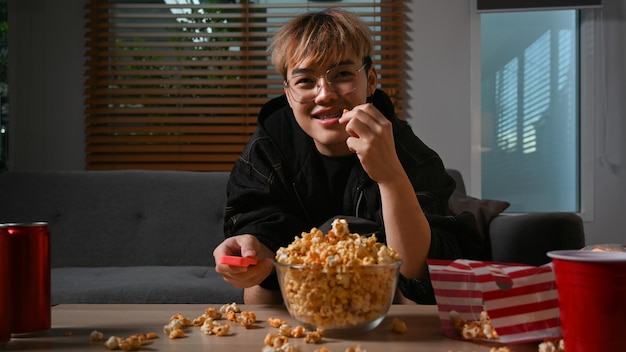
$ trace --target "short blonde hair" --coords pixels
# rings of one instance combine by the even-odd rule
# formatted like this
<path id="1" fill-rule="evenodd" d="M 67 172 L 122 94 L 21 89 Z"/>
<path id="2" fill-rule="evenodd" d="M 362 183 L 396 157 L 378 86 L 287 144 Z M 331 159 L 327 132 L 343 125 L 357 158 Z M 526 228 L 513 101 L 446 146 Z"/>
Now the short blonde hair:
<path id="1" fill-rule="evenodd" d="M 270 49 L 272 53 L 272 62 L 280 74 L 285 78 L 287 77 L 287 68 L 305 60 L 317 63 L 329 63 L 331 59 L 344 60 L 350 53 L 350 49 L 355 54 L 369 62 L 373 45 L 371 31 L 367 24 L 354 14 L 337 8 L 332 8 L 317 12 L 304 13 L 282 26 L 275 35 Z"/>

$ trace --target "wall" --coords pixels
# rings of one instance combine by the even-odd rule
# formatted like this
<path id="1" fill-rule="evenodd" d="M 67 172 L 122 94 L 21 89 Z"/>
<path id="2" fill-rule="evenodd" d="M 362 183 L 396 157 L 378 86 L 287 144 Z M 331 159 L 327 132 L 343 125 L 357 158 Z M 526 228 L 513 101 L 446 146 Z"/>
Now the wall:
<path id="1" fill-rule="evenodd" d="M 470 47 L 471 35 L 470 30 L 471 22 L 468 2 L 455 0 L 439 0 L 437 1 L 411 1 L 409 14 L 411 35 L 408 43 L 410 63 L 407 72 L 407 82 L 409 87 L 408 116 L 415 133 L 440 154 L 447 167 L 460 169 L 469 185 L 471 150 L 471 86 L 470 75 L 472 65 Z"/>
<path id="2" fill-rule="evenodd" d="M 83 7 L 86 0 L 32 0 L 26 1 L 10 0 L 10 53 L 11 125 L 9 167 L 13 169 L 48 169 L 67 170 L 84 168 L 83 78 Z M 414 130 L 429 145 L 440 153 L 447 167 L 459 169 L 465 177 L 470 194 L 480 195 L 480 156 L 478 151 L 480 102 L 476 80 L 480 75 L 476 51 L 477 16 L 471 9 L 470 2 L 458 0 L 414 1 L 408 2 L 410 23 L 408 85 L 408 114 Z M 588 243 L 626 242 L 626 234 L 619 219 L 626 218 L 626 175 L 624 168 L 626 127 L 624 106 L 626 47 L 626 0 L 605 1 L 604 17 L 607 40 L 613 41 L 605 49 L 608 78 L 606 85 L 606 120 L 587 115 L 583 123 L 594 136 L 594 145 L 585 145 L 583 153 L 588 156 L 583 167 L 593 169 L 591 179 L 585 180 L 585 191 L 594 196 L 586 201 L 585 226 Z M 607 157 L 607 130 L 611 135 L 610 158 Z"/>
<path id="3" fill-rule="evenodd" d="M 9 168 L 14 169 L 84 169 L 83 76 L 84 51 L 83 46 L 83 1 L 67 0 L 54 1 L 38 0 L 21 1 L 9 0 L 9 46 L 10 125 L 9 146 Z"/>
<path id="4" fill-rule="evenodd" d="M 605 0 L 602 15 L 604 24 L 597 34 L 605 39 L 601 48 L 602 54 L 595 58 L 602 68 L 590 73 L 591 79 L 595 81 L 604 81 L 603 84 L 598 84 L 594 93 L 597 98 L 592 102 L 594 106 L 588 109 L 595 111 L 594 117 L 584 121 L 593 131 L 594 138 L 593 145 L 588 146 L 590 156 L 588 163 L 582 166 L 593 169 L 593 181 L 584 186 L 593 191 L 591 219 L 585 222 L 585 230 L 589 235 L 587 239 L 593 243 L 626 243 L 626 231 L 621 220 L 626 219 L 626 128 L 626 49 L 626 0 Z"/>
<path id="5" fill-rule="evenodd" d="M 470 2 L 454 0 L 429 1 L 411 1 L 408 16 L 412 19 L 410 49 L 411 66 L 407 73 L 410 86 L 409 112 L 411 125 L 424 141 L 440 153 L 447 167 L 460 169 L 467 184 L 469 194 L 480 196 L 480 86 L 476 84 L 480 74 L 479 57 L 475 51 L 479 44 L 476 35 L 479 31 L 479 17 L 472 11 Z M 600 37 L 606 40 L 600 53 L 594 59 L 605 68 L 589 73 L 588 83 L 595 83 L 592 99 L 586 99 L 582 124 L 589 142 L 582 146 L 581 154 L 586 158 L 581 166 L 590 171 L 582 183 L 582 193 L 589 196 L 583 203 L 583 216 L 588 244 L 601 243 L 626 243 L 626 233 L 619 219 L 626 218 L 626 146 L 624 142 L 626 134 L 625 107 L 624 97 L 626 93 L 626 0 L 604 1 L 602 33 Z"/>

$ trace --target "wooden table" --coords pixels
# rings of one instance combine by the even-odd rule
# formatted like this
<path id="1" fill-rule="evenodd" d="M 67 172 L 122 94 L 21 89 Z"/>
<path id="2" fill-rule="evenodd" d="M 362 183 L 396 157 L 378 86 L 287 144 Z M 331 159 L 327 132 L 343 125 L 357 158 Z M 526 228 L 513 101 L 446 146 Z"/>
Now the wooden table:
<path id="1" fill-rule="evenodd" d="M 270 317 L 282 318 L 292 325 L 297 325 L 283 306 L 241 305 L 242 310 L 255 312 L 258 322 L 255 328 L 247 329 L 236 323 L 231 323 L 230 335 L 222 337 L 202 334 L 199 327 L 186 328 L 186 337 L 178 339 L 169 339 L 163 332 L 163 327 L 171 316 L 180 312 L 191 320 L 204 313 L 204 309 L 212 306 L 219 310 L 221 305 L 78 305 L 60 305 L 52 308 L 52 328 L 44 332 L 15 336 L 4 346 L 0 346 L 0 350 L 21 351 L 108 351 L 101 342 L 92 342 L 88 336 L 94 329 L 104 333 L 105 339 L 112 335 L 122 337 L 140 333 L 157 332 L 160 337 L 141 347 L 143 351 L 183 351 L 187 352 L 200 351 L 262 351 L 264 338 L 270 332 L 276 333 L 277 329 L 269 326 L 266 320 Z M 368 352 L 382 351 L 457 352 L 488 352 L 490 348 L 497 345 L 457 340 L 446 337 L 440 327 L 436 306 L 402 305 L 394 305 L 381 325 L 367 334 L 326 337 L 321 344 L 306 344 L 302 338 L 293 338 L 289 340 L 299 346 L 302 352 L 311 352 L 324 346 L 333 352 L 343 352 L 349 347 L 359 345 Z M 407 324 L 408 332 L 401 334 L 394 333 L 390 329 L 392 318 L 399 318 Z M 536 352 L 539 348 L 537 343 L 509 346 L 513 352 Z"/>

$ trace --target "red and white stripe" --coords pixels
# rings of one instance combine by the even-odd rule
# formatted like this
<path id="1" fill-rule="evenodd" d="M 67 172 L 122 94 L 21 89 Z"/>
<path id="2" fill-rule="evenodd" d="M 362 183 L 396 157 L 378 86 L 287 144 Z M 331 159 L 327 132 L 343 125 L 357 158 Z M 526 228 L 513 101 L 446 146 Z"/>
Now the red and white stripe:
<path id="1" fill-rule="evenodd" d="M 557 338 L 561 336 L 558 300 L 552 265 L 548 264 L 539 267 L 507 263 L 484 262 L 461 259 L 454 261 L 428 260 L 430 276 L 435 294 L 443 330 L 446 335 L 453 338 L 460 338 L 453 326 L 452 320 L 456 315 L 468 321 L 479 320 L 481 311 L 487 311 L 492 324 L 499 336 L 498 342 L 507 343 L 521 343 L 542 340 L 548 338 Z"/>

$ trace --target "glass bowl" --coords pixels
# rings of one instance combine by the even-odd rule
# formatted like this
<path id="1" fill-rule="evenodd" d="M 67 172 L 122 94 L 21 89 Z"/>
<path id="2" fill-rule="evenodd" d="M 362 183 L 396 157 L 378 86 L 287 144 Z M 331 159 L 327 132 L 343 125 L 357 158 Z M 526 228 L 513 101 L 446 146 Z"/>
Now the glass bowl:
<path id="1" fill-rule="evenodd" d="M 282 295 L 287 309 L 292 317 L 309 330 L 322 329 L 327 333 L 340 332 L 365 332 L 373 329 L 383 321 L 394 298 L 401 261 L 385 264 L 360 265 L 347 267 L 338 266 L 332 267 L 318 265 L 286 264 L 275 261 L 275 266 Z"/>

